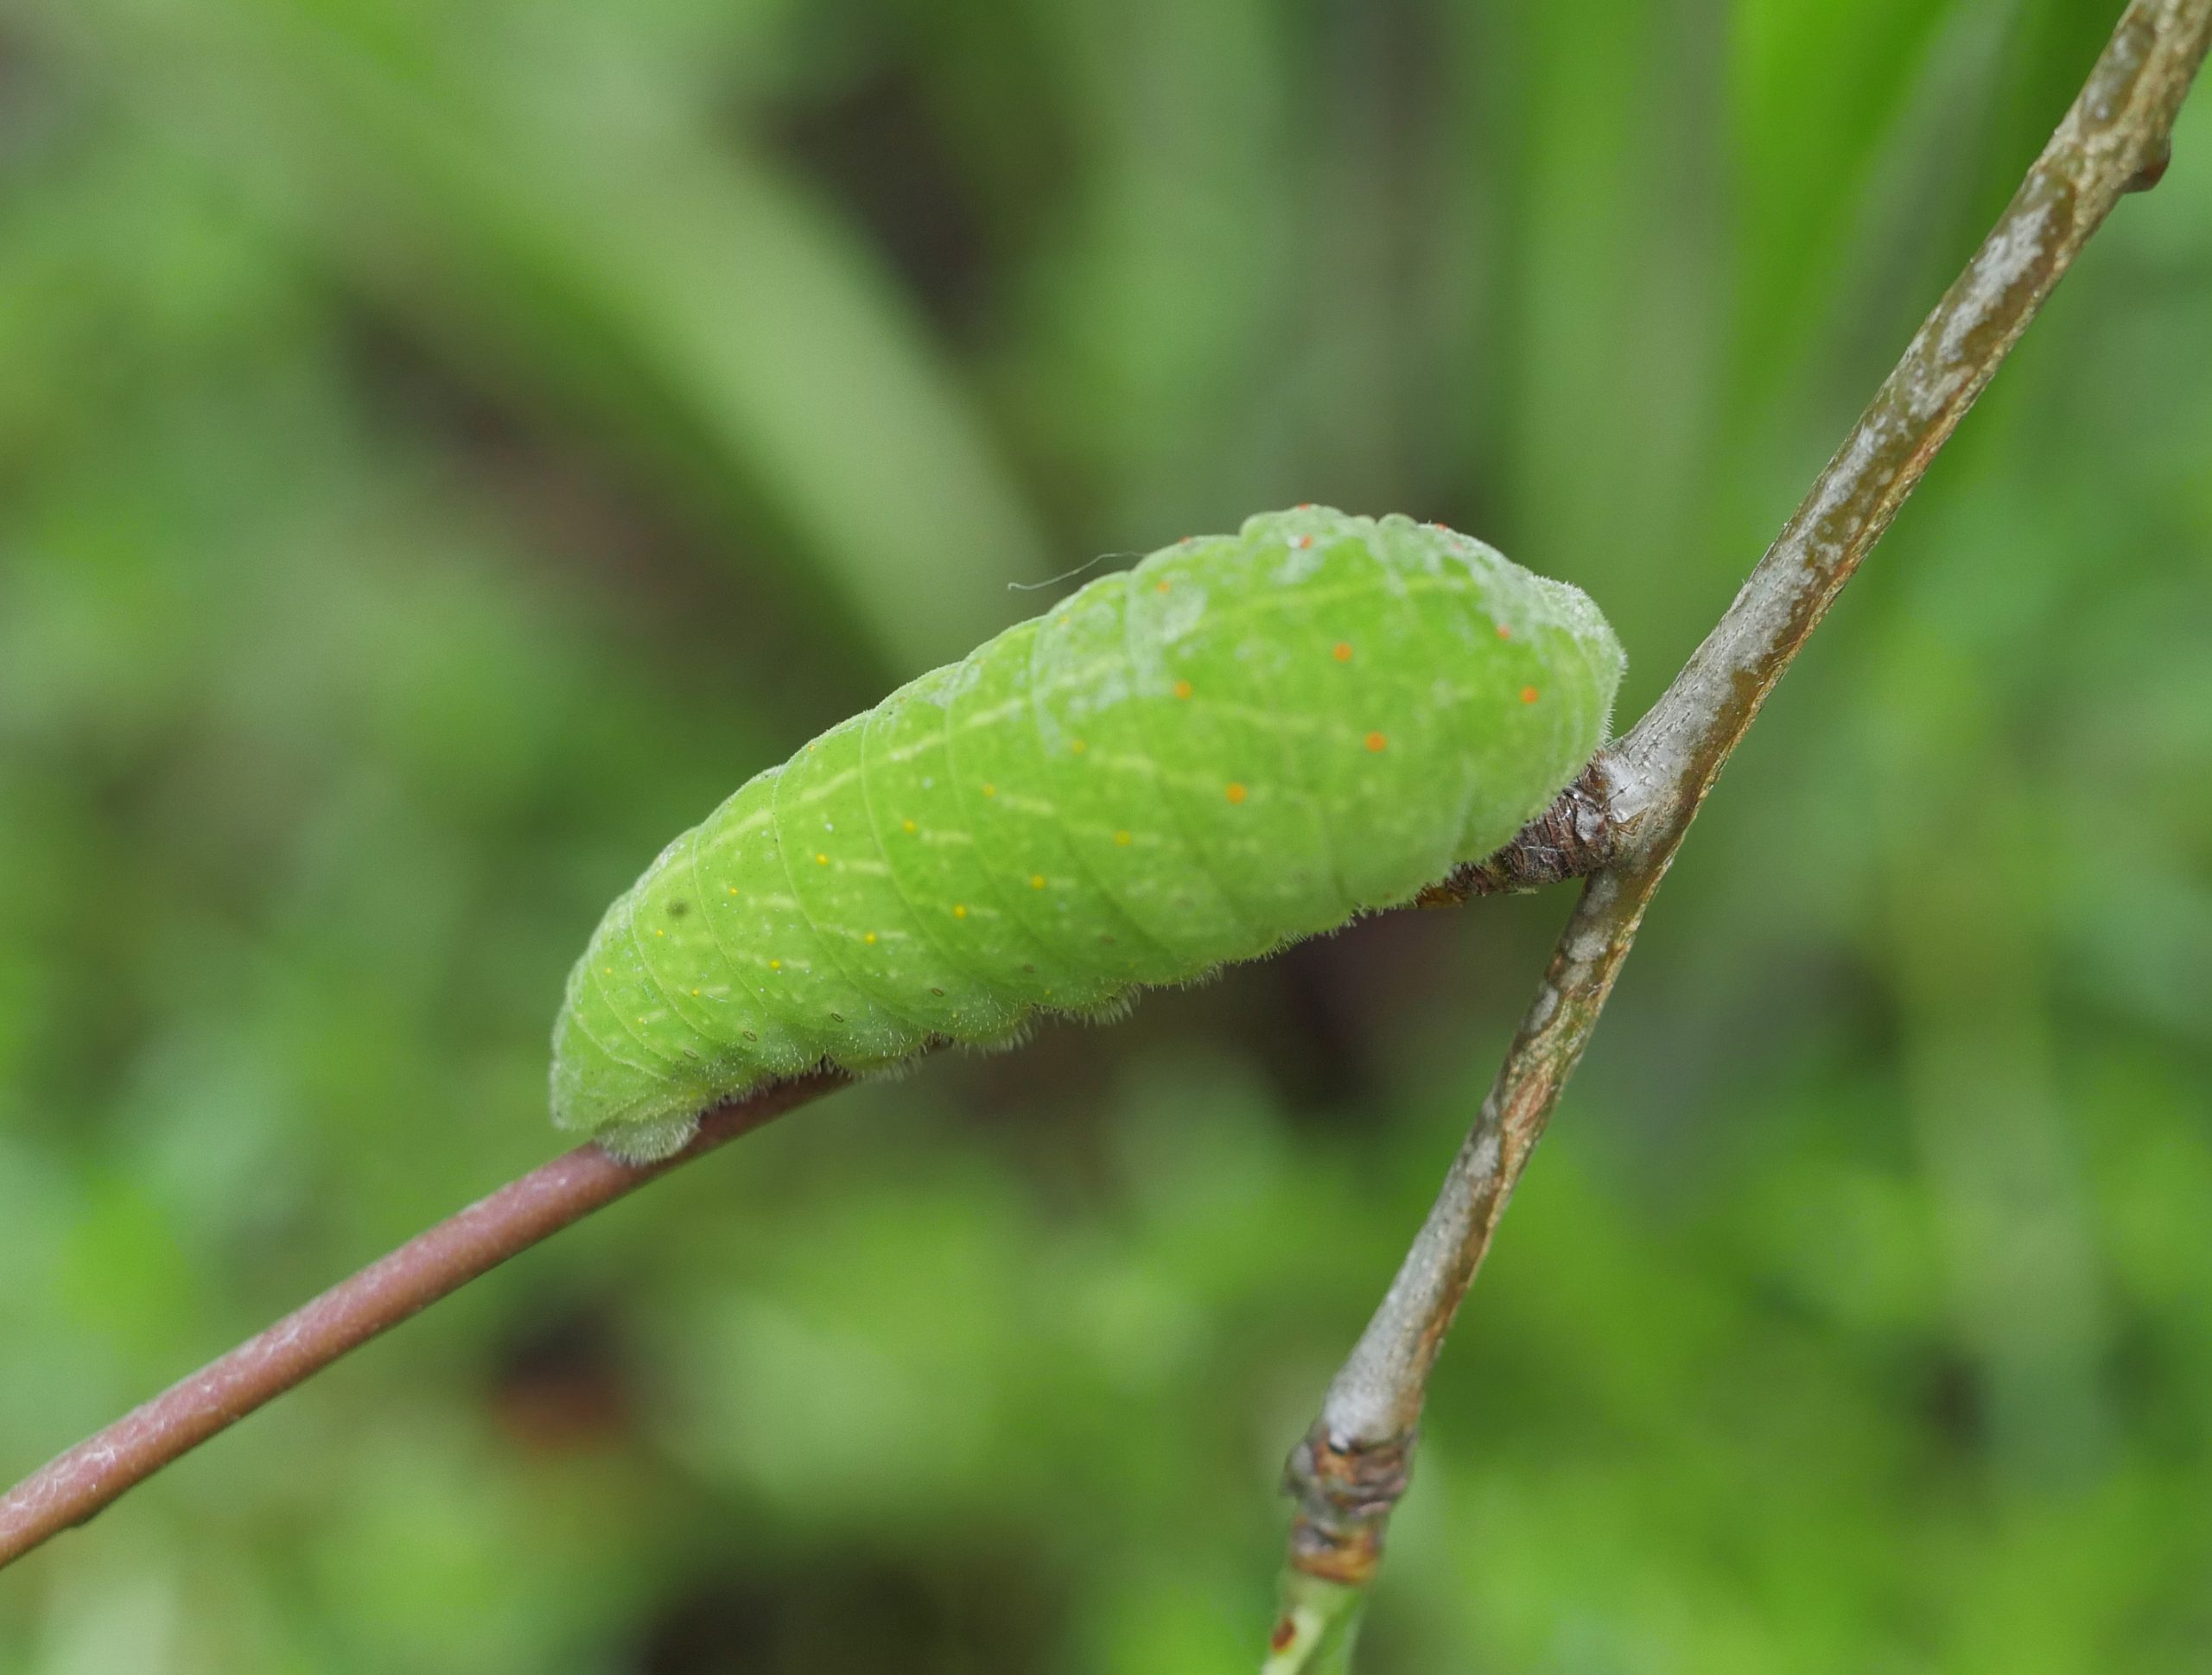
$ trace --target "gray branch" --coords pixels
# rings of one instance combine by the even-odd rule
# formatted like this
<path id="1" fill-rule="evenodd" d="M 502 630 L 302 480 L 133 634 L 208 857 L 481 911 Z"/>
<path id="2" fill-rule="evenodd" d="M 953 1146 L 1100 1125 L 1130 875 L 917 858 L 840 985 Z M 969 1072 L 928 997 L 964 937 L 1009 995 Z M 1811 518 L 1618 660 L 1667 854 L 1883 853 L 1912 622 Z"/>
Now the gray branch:
<path id="1" fill-rule="evenodd" d="M 1286 1484 L 1296 1504 L 1270 1675 L 1348 1667 L 1350 1637 L 1380 1557 L 1388 1521 L 1407 1481 L 1428 1378 L 1450 1324 L 1482 1261 L 1514 1189 L 1589 1037 L 1650 900 L 1705 796 L 1777 682 L 2086 243 L 2124 194 L 2156 185 L 2170 155 L 2171 124 L 2212 40 L 2212 0 L 2134 0 L 2050 142 L 1964 272 L 1948 291 L 1720 620 L 1653 708 L 1510 848 L 1454 879 L 1444 899 L 1587 872 L 1587 882 L 1492 1087 L 1383 1300 L 1327 1392 L 1319 1417 L 1287 1466 Z"/>

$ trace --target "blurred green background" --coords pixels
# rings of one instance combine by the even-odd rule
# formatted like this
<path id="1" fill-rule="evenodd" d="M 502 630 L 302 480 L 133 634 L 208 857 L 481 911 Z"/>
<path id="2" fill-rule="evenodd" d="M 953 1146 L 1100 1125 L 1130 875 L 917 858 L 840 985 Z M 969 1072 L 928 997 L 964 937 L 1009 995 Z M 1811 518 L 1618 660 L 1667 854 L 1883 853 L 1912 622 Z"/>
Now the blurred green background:
<path id="1" fill-rule="evenodd" d="M 1632 716 L 1707 627 L 2054 124 L 2120 9 L 2116 0 L 0 0 L 0 1480 L 11 1478 L 431 1220 L 547 1156 L 545 1038 L 565 969 L 602 907 L 669 835 L 811 733 L 1056 596 L 1026 585 L 1299 499 L 1446 519 L 1593 592 L 1630 644 Z M 1363 1672 L 2202 1672 L 2212 1655 L 2212 95 L 2198 94 L 2163 187 L 2125 204 L 1772 705 L 1688 847 L 1441 1370 Z M 0 1579 L 0 1672 L 1198 1672 L 1255 1665 L 1284 1523 L 1274 1475 L 1427 1202 L 1567 909 L 1560 894 L 1386 919 L 1001 1059 L 949 1059 L 817 1107 L 542 1247 L 321 1379 Z"/>

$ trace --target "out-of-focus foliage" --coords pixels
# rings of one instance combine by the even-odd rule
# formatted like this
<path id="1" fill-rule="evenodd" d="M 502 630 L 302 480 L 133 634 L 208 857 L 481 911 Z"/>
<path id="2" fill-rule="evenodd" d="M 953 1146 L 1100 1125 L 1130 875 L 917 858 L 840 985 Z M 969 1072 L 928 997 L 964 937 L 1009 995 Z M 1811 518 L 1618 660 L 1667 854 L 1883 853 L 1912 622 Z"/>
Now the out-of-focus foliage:
<path id="1" fill-rule="evenodd" d="M 8 0 L 0 20 L 0 1476 L 12 1476 L 418 1227 L 544 1155 L 544 1037 L 568 959 L 657 844 L 802 737 L 1042 600 L 1005 587 L 1304 498 L 1447 518 L 1593 592 L 1630 644 L 1631 714 L 1691 647 L 2064 105 L 2117 3 L 1257 0 Z M 2212 1649 L 2212 98 L 2199 96 L 2160 191 L 2125 205 L 1763 720 L 1686 852 L 1446 1362 L 1365 1651 L 1369 1672 L 2184 1671 Z M 1558 897 L 1383 920 L 1093 1031 L 842 1096 L 560 1238 L 338 1368 L 0 1580 L 0 1672 L 1199 1672 L 1252 1666 L 1280 1547 L 1274 1471 L 1378 1291 L 1478 1099 L 1565 904 Z"/>

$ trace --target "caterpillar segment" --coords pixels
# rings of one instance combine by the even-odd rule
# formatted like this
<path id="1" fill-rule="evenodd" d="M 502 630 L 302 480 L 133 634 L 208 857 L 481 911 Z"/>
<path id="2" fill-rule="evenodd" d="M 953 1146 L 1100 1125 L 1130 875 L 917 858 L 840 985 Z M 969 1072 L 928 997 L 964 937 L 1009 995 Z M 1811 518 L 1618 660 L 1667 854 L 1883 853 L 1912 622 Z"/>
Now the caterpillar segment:
<path id="1" fill-rule="evenodd" d="M 1154 706 L 1137 701 L 1135 661 L 1130 651 L 1130 588 L 1128 577 L 1116 574 L 1075 596 L 1042 621 L 1035 641 L 1031 694 L 1036 734 L 1061 813 L 1061 832 L 1081 868 L 1152 946 L 1169 954 L 1157 983 L 1183 981 L 1237 956 L 1254 944 L 1253 930 L 1184 825 L 1163 774 L 1162 734 L 1150 724 Z"/>

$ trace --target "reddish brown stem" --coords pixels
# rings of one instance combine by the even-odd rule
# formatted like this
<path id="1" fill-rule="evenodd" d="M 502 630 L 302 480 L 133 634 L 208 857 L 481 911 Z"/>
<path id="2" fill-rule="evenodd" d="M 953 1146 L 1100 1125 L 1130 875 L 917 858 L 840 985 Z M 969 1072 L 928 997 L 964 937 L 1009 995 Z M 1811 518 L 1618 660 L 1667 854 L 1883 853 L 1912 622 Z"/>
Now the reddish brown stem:
<path id="1" fill-rule="evenodd" d="M 642 1168 L 618 1162 L 591 1144 L 566 1152 L 438 1224 L 60 1456 L 0 1498 L 0 1567 L 61 1532 L 87 1520 L 128 1489 L 339 1358 L 540 1240 L 676 1168 L 846 1082 L 842 1075 L 823 1073 L 779 1084 L 708 1115 L 691 1145 L 669 1159 Z"/>
<path id="2" fill-rule="evenodd" d="M 656 1177 L 847 1082 L 842 1075 L 826 1072 L 784 1083 L 708 1115 L 693 1143 L 671 1158 L 643 1168 L 622 1164 L 590 1145 L 563 1155 L 422 1234 L 48 1464 L 0 1499 L 0 1567 L 87 1519 L 138 1482 L 345 1355 L 526 1248 Z M 1519 888 L 1534 882 L 1533 870 L 1547 864 L 1589 870 L 1595 850 L 1558 848 L 1556 831 L 1589 816 L 1578 786 L 1524 832 L 1494 863 Z M 1500 885 L 1478 880 L 1460 894 Z"/>

